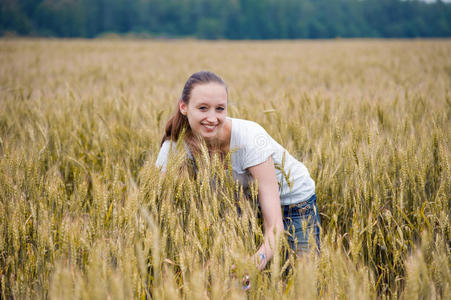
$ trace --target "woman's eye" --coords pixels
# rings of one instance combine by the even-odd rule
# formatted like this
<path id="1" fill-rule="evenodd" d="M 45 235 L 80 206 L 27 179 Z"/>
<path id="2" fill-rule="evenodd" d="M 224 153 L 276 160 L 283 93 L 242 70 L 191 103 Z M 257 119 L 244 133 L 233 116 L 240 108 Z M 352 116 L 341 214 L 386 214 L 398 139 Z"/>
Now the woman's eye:
<path id="1" fill-rule="evenodd" d="M 204 106 L 198 108 L 202 111 L 204 111 L 208 108 Z"/>

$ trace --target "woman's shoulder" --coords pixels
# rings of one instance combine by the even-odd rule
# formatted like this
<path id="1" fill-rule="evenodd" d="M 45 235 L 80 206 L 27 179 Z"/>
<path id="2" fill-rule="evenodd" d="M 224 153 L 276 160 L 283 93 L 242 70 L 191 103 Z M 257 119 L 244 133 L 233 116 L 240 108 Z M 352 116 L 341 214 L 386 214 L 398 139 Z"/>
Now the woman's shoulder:
<path id="1" fill-rule="evenodd" d="M 266 131 L 261 125 L 256 122 L 250 120 L 234 118 L 230 118 L 232 121 L 232 126 L 235 127 L 231 130 L 237 129 L 235 131 L 241 134 L 250 135 L 255 134 L 255 132 L 262 133 L 266 133 Z"/>
<path id="2" fill-rule="evenodd" d="M 232 125 L 235 129 L 232 128 L 237 142 L 236 147 L 238 160 L 238 164 L 241 170 L 244 170 L 248 168 L 259 164 L 267 160 L 269 156 L 274 154 L 276 149 L 274 146 L 273 140 L 262 126 L 256 122 L 242 119 L 234 119 Z"/>
<path id="3" fill-rule="evenodd" d="M 168 147 L 173 143 L 175 142 L 173 141 L 172 140 L 168 138 L 169 139 L 164 140 L 164 141 L 161 146 L 162 147 Z"/>
<path id="4" fill-rule="evenodd" d="M 242 119 L 233 119 L 232 122 L 232 139 L 234 142 L 233 144 L 240 149 L 247 149 L 249 150 L 266 148 L 272 146 L 272 139 L 270 136 L 262 126 L 256 122 L 248 120 Z"/>
<path id="5" fill-rule="evenodd" d="M 162 144 L 160 148 L 160 151 L 170 151 L 175 150 L 177 144 L 178 143 L 170 139 L 166 139 Z"/>
<path id="6" fill-rule="evenodd" d="M 193 159 L 193 157 L 189 148 L 183 140 L 183 142 L 179 142 L 171 140 L 172 139 L 168 139 L 163 142 L 163 143 L 160 148 L 160 150 L 156 160 L 155 165 L 159 167 L 161 166 L 164 171 L 166 169 L 166 165 L 168 160 L 171 155 L 177 155 L 183 153 L 187 155 L 189 159 Z"/>
<path id="7" fill-rule="evenodd" d="M 181 149 L 185 149 L 184 150 L 189 157 L 191 158 L 192 156 L 188 146 L 187 145 L 184 141 L 178 141 L 178 142 L 171 139 L 166 139 L 161 146 L 160 151 L 160 153 L 164 153 L 168 154 L 170 152 L 177 152 Z"/>

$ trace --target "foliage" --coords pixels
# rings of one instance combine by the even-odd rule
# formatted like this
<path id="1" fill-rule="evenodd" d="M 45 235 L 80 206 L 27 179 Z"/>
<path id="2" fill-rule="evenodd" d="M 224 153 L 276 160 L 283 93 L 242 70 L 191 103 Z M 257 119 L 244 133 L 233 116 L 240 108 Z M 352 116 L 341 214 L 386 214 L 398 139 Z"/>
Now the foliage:
<path id="1" fill-rule="evenodd" d="M 70 37 L 96 37 L 107 32 L 125 33 L 144 33 L 161 37 L 195 37 L 207 39 L 283 39 L 306 38 L 367 37 L 451 37 L 451 4 L 440 1 L 429 3 L 420 1 L 390 0 L 207 0 L 66 0 L 8 0 L 0 2 L 0 35 L 14 32 L 20 35 Z"/>

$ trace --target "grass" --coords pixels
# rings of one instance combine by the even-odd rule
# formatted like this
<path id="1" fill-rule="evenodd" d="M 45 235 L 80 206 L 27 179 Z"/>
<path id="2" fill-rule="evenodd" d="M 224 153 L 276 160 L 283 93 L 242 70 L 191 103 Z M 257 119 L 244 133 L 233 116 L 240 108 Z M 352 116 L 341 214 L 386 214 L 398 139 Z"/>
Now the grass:
<path id="1" fill-rule="evenodd" d="M 451 293 L 450 242 L 451 144 L 450 40 L 361 40 L 266 42 L 237 42 L 82 40 L 0 40 L 0 251 L 1 298 L 119 298 L 247 298 L 405 298 L 447 298 Z M 183 158 L 175 158 L 163 177 L 154 166 L 165 122 L 174 108 L 185 81 L 191 73 L 203 69 L 217 72 L 229 85 L 229 116 L 258 121 L 274 138 L 306 165 L 315 181 L 322 226 L 322 251 L 320 257 L 284 260 L 277 256 L 265 271 L 259 274 L 248 258 L 258 247 L 262 234 L 252 200 L 244 199 L 239 187 L 217 161 L 203 160 L 207 166 L 194 181 L 183 168 Z M 241 277 L 250 274 L 252 286 L 248 294 L 241 290 Z M 214 190 L 209 178 L 217 178 L 218 184 Z"/>

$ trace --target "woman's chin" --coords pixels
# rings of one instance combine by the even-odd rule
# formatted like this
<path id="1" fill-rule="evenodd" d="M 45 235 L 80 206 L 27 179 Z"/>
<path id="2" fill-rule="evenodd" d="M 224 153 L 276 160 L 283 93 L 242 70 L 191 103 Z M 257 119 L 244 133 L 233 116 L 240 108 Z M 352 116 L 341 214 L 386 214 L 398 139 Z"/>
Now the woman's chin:
<path id="1" fill-rule="evenodd" d="M 219 129 L 218 127 L 217 127 L 213 129 L 209 129 L 203 128 L 201 132 L 200 133 L 202 137 L 206 140 L 213 139 L 217 138 Z"/>
<path id="2" fill-rule="evenodd" d="M 208 142 L 216 140 L 217 136 L 216 133 L 210 133 L 208 134 L 202 134 L 202 136 L 204 139 L 204 140 Z"/>

